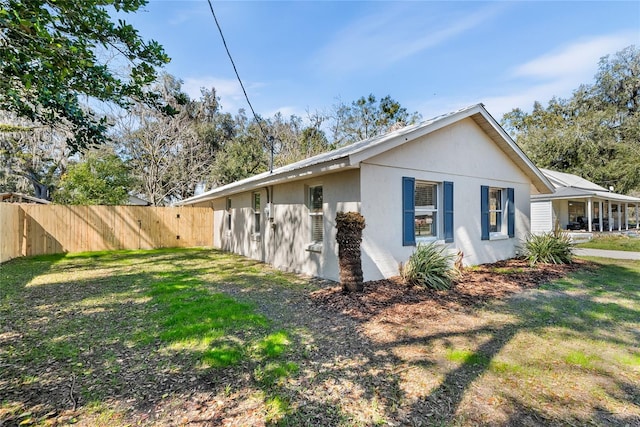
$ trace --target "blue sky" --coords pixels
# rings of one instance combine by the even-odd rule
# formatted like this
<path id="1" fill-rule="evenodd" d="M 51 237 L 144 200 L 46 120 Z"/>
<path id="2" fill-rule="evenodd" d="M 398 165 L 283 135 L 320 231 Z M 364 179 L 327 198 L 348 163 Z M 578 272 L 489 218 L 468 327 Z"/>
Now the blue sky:
<path id="1" fill-rule="evenodd" d="M 278 112 L 306 117 L 307 111 L 329 111 L 338 100 L 350 102 L 371 92 L 379 98 L 389 94 L 410 111 L 418 111 L 426 119 L 481 101 L 498 121 L 503 114 L 517 107 L 529 111 L 536 100 L 546 103 L 552 96 L 567 97 L 582 83 L 592 83 L 600 56 L 614 53 L 631 44 L 640 44 L 640 1 L 612 2 L 553 2 L 549 1 L 453 2 L 412 1 L 403 2 L 271 1 L 213 1 L 213 6 L 239 72 L 256 112 L 267 118 Z M 152 0 L 141 10 L 124 18 L 138 29 L 143 38 L 159 41 L 172 60 L 165 70 L 183 80 L 185 90 L 193 97 L 199 96 L 199 87 L 216 87 L 224 111 L 234 113 L 240 108 L 248 109 L 206 0 Z"/>

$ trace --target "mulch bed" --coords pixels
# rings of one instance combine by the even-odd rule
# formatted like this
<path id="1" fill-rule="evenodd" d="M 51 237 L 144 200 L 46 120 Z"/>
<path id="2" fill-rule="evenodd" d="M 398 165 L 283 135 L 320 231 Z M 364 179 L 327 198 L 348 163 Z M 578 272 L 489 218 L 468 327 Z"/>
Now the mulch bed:
<path id="1" fill-rule="evenodd" d="M 339 286 L 325 288 L 312 293 L 311 297 L 314 302 L 332 311 L 341 313 L 360 321 L 370 320 L 375 317 L 389 322 L 400 323 L 405 319 L 421 316 L 437 317 L 455 311 L 468 311 L 493 299 L 500 299 L 529 288 L 534 288 L 540 285 L 565 276 L 570 272 L 586 267 L 587 261 L 577 260 L 572 264 L 561 265 L 549 264 L 540 264 L 532 268 L 525 260 L 512 259 L 465 269 L 455 282 L 451 289 L 444 291 L 437 291 L 423 287 L 406 285 L 399 276 L 383 280 L 365 282 L 363 292 L 345 294 Z"/>

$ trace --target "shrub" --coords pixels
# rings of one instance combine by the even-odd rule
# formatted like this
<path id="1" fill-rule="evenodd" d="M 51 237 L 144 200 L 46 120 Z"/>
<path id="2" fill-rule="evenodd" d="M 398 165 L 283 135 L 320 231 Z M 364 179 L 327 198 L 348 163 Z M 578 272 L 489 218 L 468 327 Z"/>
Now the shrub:
<path id="1" fill-rule="evenodd" d="M 453 273 L 451 267 L 452 255 L 444 253 L 444 248 L 440 248 L 433 243 L 428 244 L 420 244 L 411 256 L 406 264 L 400 271 L 405 282 L 414 285 L 426 286 L 438 290 L 450 289 Z"/>
<path id="2" fill-rule="evenodd" d="M 568 235 L 564 233 L 546 233 L 538 235 L 530 235 L 525 242 L 524 251 L 524 255 L 531 265 L 540 263 L 567 264 L 572 262 L 573 250 L 574 245 Z"/>

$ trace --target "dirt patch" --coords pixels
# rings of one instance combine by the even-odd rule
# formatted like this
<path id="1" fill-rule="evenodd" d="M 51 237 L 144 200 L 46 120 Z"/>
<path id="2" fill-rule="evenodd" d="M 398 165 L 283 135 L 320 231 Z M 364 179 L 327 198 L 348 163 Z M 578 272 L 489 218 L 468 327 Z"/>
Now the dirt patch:
<path id="1" fill-rule="evenodd" d="M 578 260 L 574 263 L 565 265 L 545 264 L 532 267 L 525 261 L 512 259 L 465 269 L 455 281 L 451 289 L 446 291 L 438 291 L 418 286 L 411 286 L 404 283 L 400 277 L 368 282 L 364 284 L 364 292 L 345 294 L 339 286 L 328 287 L 311 293 L 312 300 L 332 311 L 341 313 L 360 321 L 376 319 L 396 323 L 402 323 L 417 316 L 435 318 L 453 311 L 466 312 L 493 299 L 500 299 L 525 289 L 534 288 L 542 284 L 564 276 L 570 272 L 588 266 L 586 261 Z"/>

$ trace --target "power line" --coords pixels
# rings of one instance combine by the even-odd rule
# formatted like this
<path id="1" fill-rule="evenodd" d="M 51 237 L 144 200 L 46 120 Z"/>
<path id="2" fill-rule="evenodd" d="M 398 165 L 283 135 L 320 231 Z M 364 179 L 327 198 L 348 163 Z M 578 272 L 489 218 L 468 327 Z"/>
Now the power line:
<path id="1" fill-rule="evenodd" d="M 273 151 L 273 141 L 269 137 L 262 126 L 261 122 L 254 109 L 250 101 L 245 88 L 240 77 L 233 59 L 228 48 L 227 44 L 220 25 L 215 14 L 211 1 L 212 0 L 208 0 L 208 4 L 221 37 L 224 46 L 227 54 L 233 67 L 235 73 L 243 92 L 246 100 L 257 123 L 264 137 L 267 142 L 271 141 L 271 151 Z M 273 165 L 271 165 L 271 169 L 273 169 Z"/>

